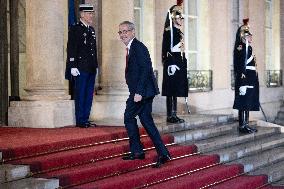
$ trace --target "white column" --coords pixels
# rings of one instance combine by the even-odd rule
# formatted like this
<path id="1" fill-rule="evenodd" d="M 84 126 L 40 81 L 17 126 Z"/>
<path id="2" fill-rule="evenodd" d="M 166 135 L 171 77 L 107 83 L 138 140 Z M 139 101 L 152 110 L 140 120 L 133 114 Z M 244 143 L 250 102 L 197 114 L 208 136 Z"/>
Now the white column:
<path id="1" fill-rule="evenodd" d="M 28 96 L 24 97 L 24 99 L 29 100 L 58 99 L 69 99 L 65 92 L 64 85 L 64 77 L 63 73 L 64 62 L 63 58 L 64 36 L 64 19 L 65 1 L 51 0 L 46 1 L 28 0 L 26 2 L 26 34 L 27 46 L 26 50 L 27 56 L 26 86 L 25 90 L 27 91 Z"/>
<path id="2" fill-rule="evenodd" d="M 27 59 L 26 80 L 26 88 L 27 95 L 20 98 L 24 101 L 12 102 L 9 111 L 9 125 L 27 127 L 59 127 L 74 124 L 74 103 L 70 100 L 70 96 L 66 94 L 66 90 L 64 86 L 64 42 L 64 29 L 67 22 L 64 15 L 67 10 L 67 1 L 50 0 L 46 1 L 30 0 L 26 0 L 26 55 Z"/>
<path id="3" fill-rule="evenodd" d="M 94 96 L 92 111 L 90 116 L 92 120 L 117 119 L 122 119 L 125 106 L 125 102 L 128 95 L 128 92 L 124 77 L 125 63 L 125 46 L 120 40 L 118 34 L 119 24 L 123 21 L 127 20 L 133 22 L 134 20 L 134 9 L 133 0 L 103 0 L 102 3 L 102 36 L 97 36 L 102 38 L 102 62 L 100 67 L 101 75 L 101 80 L 100 85 L 102 88 L 98 95 Z"/>

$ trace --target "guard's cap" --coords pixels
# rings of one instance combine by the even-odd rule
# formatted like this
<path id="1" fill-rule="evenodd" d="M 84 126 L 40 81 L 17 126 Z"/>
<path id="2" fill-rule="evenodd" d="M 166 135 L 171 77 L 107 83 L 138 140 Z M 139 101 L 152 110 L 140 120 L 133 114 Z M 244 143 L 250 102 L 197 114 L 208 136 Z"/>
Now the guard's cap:
<path id="1" fill-rule="evenodd" d="M 79 11 L 88 12 L 94 12 L 94 6 L 90 4 L 80 4 L 79 7 Z"/>

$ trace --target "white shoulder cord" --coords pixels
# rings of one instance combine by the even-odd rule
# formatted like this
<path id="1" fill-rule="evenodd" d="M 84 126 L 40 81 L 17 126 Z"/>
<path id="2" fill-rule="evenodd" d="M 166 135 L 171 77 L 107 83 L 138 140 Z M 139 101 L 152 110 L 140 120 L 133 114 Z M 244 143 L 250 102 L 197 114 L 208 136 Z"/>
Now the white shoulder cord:
<path id="1" fill-rule="evenodd" d="M 171 40 L 170 49 L 174 48 L 173 47 L 173 34 L 172 21 L 170 10 L 168 10 L 169 17 L 170 23 L 170 28 L 171 36 Z"/>
<path id="2" fill-rule="evenodd" d="M 248 55 L 248 40 L 246 39 L 245 43 L 246 41 L 246 49 L 245 60 L 244 67 L 246 71 L 247 58 L 249 57 L 247 57 Z"/>

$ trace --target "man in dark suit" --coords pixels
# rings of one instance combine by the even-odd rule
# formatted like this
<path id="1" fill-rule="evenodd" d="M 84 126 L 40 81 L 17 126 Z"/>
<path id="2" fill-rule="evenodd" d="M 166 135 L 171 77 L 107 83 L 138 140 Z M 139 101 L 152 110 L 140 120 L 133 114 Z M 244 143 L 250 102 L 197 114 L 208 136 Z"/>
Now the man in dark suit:
<path id="1" fill-rule="evenodd" d="M 157 84 L 153 71 L 150 55 L 146 46 L 135 38 L 135 28 L 134 24 L 128 21 L 124 21 L 119 26 L 119 31 L 118 33 L 122 42 L 126 45 L 126 65 L 125 74 L 126 82 L 128 86 L 130 95 L 129 96 L 126 103 L 126 107 L 124 115 L 124 123 L 128 133 L 130 146 L 130 154 L 122 158 L 125 160 L 144 159 L 145 155 L 143 150 L 143 146 L 140 140 L 139 131 L 136 118 L 137 114 L 144 128 L 145 128 L 155 147 L 158 155 L 157 162 L 154 167 L 158 168 L 167 161 L 171 159 L 170 155 L 162 140 L 160 135 L 154 123 L 152 116 L 152 104 L 155 95 L 159 94 L 159 90 Z"/>
<path id="2" fill-rule="evenodd" d="M 97 60 L 96 41 L 95 29 L 91 26 L 93 18 L 93 6 L 88 4 L 81 4 L 79 8 L 80 14 L 80 21 L 76 24 L 71 27 L 68 34 L 67 53 L 66 78 L 70 80 L 74 78 L 73 86 L 74 84 L 75 108 L 76 126 L 79 127 L 86 128 L 92 126 L 88 120 L 92 104 L 94 89 L 96 74 L 96 70 L 98 66 Z"/>

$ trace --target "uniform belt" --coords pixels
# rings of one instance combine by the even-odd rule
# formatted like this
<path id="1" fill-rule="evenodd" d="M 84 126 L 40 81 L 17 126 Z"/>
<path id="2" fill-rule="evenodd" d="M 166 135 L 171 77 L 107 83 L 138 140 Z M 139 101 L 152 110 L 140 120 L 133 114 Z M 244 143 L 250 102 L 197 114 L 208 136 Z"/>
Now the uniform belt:
<path id="1" fill-rule="evenodd" d="M 256 67 L 254 66 L 246 66 L 246 69 L 249 70 L 256 70 Z"/>

